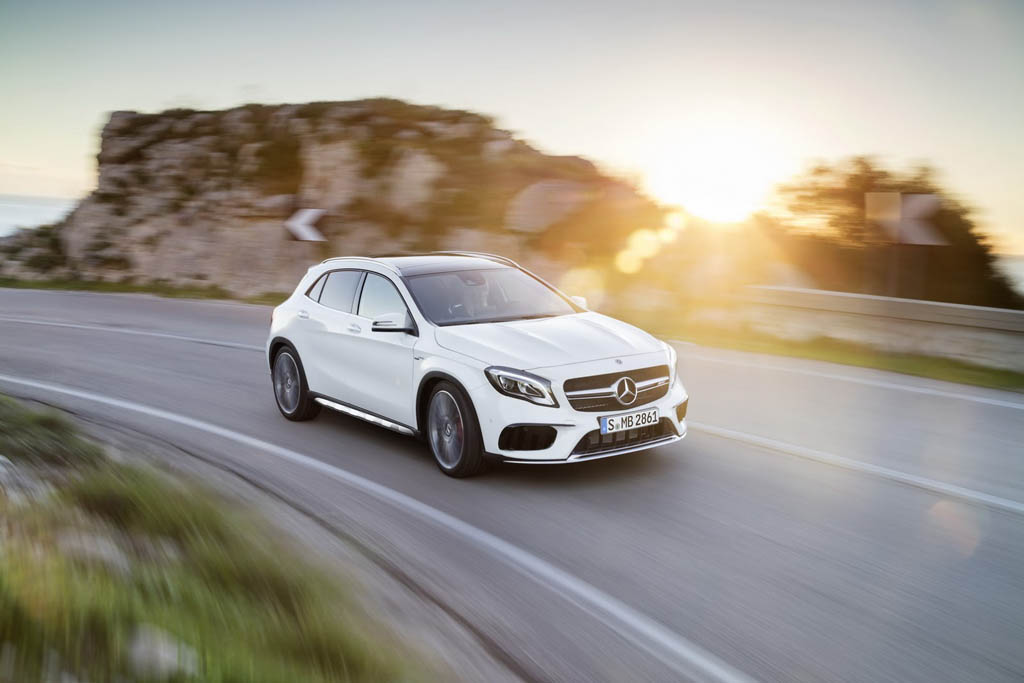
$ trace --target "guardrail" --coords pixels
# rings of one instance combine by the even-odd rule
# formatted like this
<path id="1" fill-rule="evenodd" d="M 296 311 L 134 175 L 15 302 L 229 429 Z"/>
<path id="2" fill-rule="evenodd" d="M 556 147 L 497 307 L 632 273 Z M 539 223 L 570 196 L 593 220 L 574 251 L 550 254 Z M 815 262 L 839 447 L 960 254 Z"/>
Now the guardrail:
<path id="1" fill-rule="evenodd" d="M 826 337 L 868 345 L 885 351 L 922 354 L 956 359 L 993 367 L 1024 371 L 1024 311 L 818 290 L 769 286 L 749 287 L 744 297 L 746 322 L 755 330 L 786 339 L 801 340 Z"/>

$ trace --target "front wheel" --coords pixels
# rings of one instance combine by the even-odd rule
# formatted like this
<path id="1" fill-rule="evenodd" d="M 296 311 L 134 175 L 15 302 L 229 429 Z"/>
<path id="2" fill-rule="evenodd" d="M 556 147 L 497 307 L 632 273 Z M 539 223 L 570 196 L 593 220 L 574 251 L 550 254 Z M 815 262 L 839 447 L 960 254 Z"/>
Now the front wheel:
<path id="1" fill-rule="evenodd" d="M 292 348 L 286 347 L 275 356 L 272 371 L 272 379 L 277 406 L 284 417 L 293 421 L 300 421 L 312 419 L 319 413 L 321 406 L 312 399 L 309 392 L 301 362 L 297 354 Z"/>
<path id="2" fill-rule="evenodd" d="M 458 478 L 469 477 L 484 471 L 487 464 L 483 454 L 482 439 L 476 416 L 469 400 L 458 387 L 444 380 L 434 388 L 429 401 L 427 415 L 427 440 L 440 469 L 447 475 Z"/>

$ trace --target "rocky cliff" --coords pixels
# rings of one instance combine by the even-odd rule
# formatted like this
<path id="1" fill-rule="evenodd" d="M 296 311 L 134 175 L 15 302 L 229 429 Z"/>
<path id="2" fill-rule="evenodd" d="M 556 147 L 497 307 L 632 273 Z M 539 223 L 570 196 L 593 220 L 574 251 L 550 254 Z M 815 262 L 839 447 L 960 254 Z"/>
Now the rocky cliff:
<path id="1" fill-rule="evenodd" d="M 26 278 L 71 278 L 219 287 L 237 296 L 289 290 L 309 265 L 329 255 L 410 252 L 443 249 L 471 249 L 504 253 L 552 275 L 582 262 L 606 263 L 637 227 L 661 224 L 661 210 L 625 183 L 605 175 L 584 158 L 546 156 L 479 114 L 386 100 L 271 106 L 249 105 L 225 111 L 172 110 L 156 114 L 114 112 L 103 130 L 98 162 L 98 186 L 62 224 L 11 236 L 0 245 L 4 254 L 0 276 Z M 290 241 L 282 222 L 298 208 L 320 208 L 328 212 L 317 226 L 329 241 L 324 244 Z"/>

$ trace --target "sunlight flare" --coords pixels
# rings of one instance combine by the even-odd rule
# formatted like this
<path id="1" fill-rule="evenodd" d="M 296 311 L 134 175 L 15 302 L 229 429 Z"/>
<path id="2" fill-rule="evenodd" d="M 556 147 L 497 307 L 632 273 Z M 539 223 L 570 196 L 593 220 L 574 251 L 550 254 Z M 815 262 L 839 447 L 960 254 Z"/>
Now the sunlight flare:
<path id="1" fill-rule="evenodd" d="M 730 127 L 718 126 L 710 130 L 703 129 L 659 147 L 659 154 L 645 165 L 646 189 L 660 201 L 683 208 L 690 214 L 710 221 L 731 223 L 745 220 L 763 206 L 775 184 L 786 177 L 789 170 L 786 160 L 775 141 L 760 136 L 741 126 Z"/>

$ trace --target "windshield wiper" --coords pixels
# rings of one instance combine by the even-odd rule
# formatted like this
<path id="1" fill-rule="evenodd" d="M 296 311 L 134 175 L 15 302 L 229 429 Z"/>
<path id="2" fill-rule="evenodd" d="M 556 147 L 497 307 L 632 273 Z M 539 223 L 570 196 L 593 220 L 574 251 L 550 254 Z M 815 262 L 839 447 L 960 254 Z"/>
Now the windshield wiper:
<path id="1" fill-rule="evenodd" d="M 523 316 L 512 318 L 509 320 L 529 320 L 555 317 L 559 314 L 549 313 L 547 314 L 535 314 Z"/>
<path id="2" fill-rule="evenodd" d="M 469 325 L 474 324 L 482 324 L 497 323 L 557 317 L 560 314 L 531 314 L 533 315 L 503 317 L 498 318 L 455 320 L 457 321 L 447 321 L 438 325 L 440 326 Z"/>

